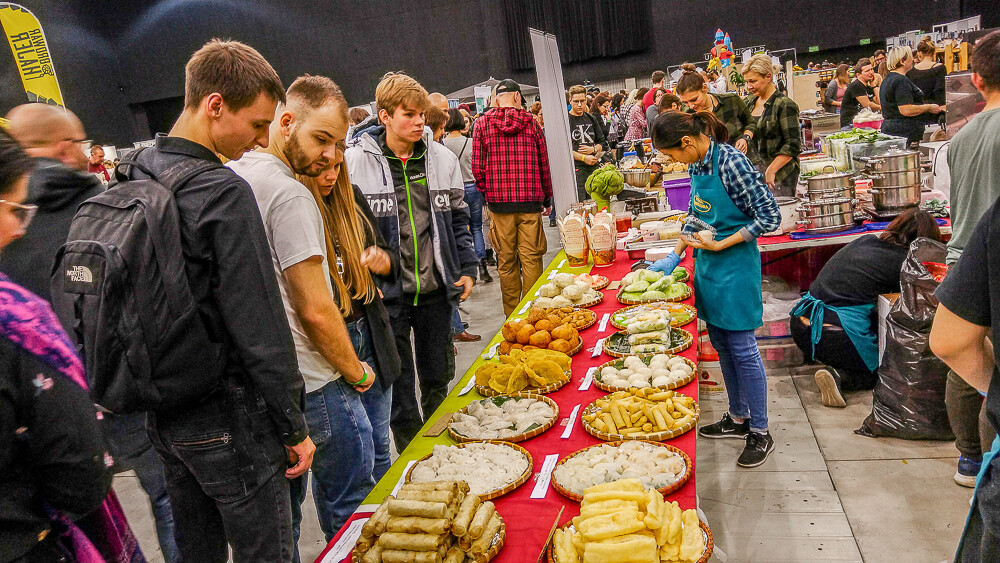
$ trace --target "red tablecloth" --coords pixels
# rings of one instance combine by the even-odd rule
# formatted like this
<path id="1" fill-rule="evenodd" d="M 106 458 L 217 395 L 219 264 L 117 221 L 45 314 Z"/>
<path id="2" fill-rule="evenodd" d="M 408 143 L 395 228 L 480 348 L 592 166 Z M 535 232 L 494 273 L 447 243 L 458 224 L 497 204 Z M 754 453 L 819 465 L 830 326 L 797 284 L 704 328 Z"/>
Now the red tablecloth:
<path id="1" fill-rule="evenodd" d="M 581 332 L 585 348 L 573 357 L 572 381 L 558 391 L 547 395 L 559 405 L 561 422 L 542 435 L 521 443 L 532 455 L 534 476 L 515 490 L 493 501 L 506 524 L 506 544 L 494 561 L 498 563 L 523 563 L 536 561 L 544 545 L 551 527 L 560 509 L 564 507 L 560 525 L 579 514 L 579 504 L 560 495 L 550 486 L 544 499 L 529 498 L 546 455 L 559 453 L 559 459 L 588 446 L 602 443 L 584 430 L 578 413 L 571 436 L 567 439 L 561 438 L 567 419 L 576 405 L 580 405 L 580 411 L 605 393 L 593 385 L 586 391 L 580 391 L 579 387 L 590 367 L 601 364 L 614 359 L 602 353 L 594 359 L 590 351 L 598 340 L 617 331 L 608 321 L 605 332 L 598 332 L 601 318 L 625 306 L 616 301 L 617 290 L 604 290 L 604 302 L 590 309 L 597 314 L 598 324 Z M 592 269 L 592 273 L 604 275 L 612 280 L 619 280 L 628 272 L 633 261 L 627 259 L 626 253 L 618 251 L 617 260 L 612 266 Z M 685 486 L 667 497 L 668 501 L 676 500 L 683 509 L 696 508 L 696 493 L 695 478 L 694 474 Z M 685 451 L 694 462 L 696 456 L 696 432 L 693 430 L 666 442 Z M 680 354 L 696 362 L 697 333 L 696 320 L 683 327 L 695 336 L 695 344 Z M 355 514 L 327 547 L 328 552 L 353 521 L 371 515 L 367 512 Z M 698 399 L 698 382 L 696 380 L 676 391 Z M 693 260 L 687 256 L 681 264 L 693 272 Z M 316 562 L 321 562 L 326 554 L 325 550 Z M 436 412 L 430 419 L 435 420 L 440 416 Z M 685 302 L 693 305 L 693 296 Z"/>

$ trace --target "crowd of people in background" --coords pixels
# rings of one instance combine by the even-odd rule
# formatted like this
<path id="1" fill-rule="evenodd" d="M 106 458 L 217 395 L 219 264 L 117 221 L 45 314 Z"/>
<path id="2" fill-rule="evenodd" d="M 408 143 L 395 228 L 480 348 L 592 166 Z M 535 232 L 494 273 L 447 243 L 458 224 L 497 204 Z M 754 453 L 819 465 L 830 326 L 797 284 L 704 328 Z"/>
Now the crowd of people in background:
<path id="1" fill-rule="evenodd" d="M 185 67 L 185 108 L 170 132 L 120 161 L 108 162 L 99 143 L 83 153 L 84 126 L 71 112 L 40 103 L 12 109 L 0 141 L 0 418 L 0 490 L 8 500 L 0 510 L 0 561 L 46 562 L 90 552 L 120 563 L 144 560 L 110 485 L 113 473 L 134 469 L 150 501 L 162 553 L 167 561 L 240 561 L 296 561 L 308 470 L 321 530 L 331 539 L 389 468 L 392 450 L 402 452 L 444 400 L 455 375 L 455 341 L 475 342 L 463 304 L 495 266 L 505 315 L 510 315 L 540 277 L 547 248 L 544 219 L 555 220 L 542 105 L 527 103 L 517 81 L 499 80 L 481 114 L 465 103 L 455 107 L 404 73 L 387 73 L 374 89 L 374 112 L 350 105 L 332 78 L 301 75 L 286 90 L 271 65 L 250 46 L 214 39 L 196 52 Z M 673 79 L 660 69 L 650 75 L 651 86 L 613 92 L 579 84 L 567 88 L 566 102 L 578 198 L 589 199 L 583 185 L 594 171 L 651 137 L 656 148 L 690 165 L 697 189 L 718 199 L 725 239 L 689 243 L 702 250 L 739 249 L 717 263 L 724 270 L 760 263 L 751 240 L 776 226 L 780 217 L 774 196 L 794 195 L 799 176 L 799 107 L 783 92 L 771 57 L 760 53 L 741 63 L 747 97 L 736 94 L 726 74 L 685 63 Z M 994 272 L 984 257 L 996 244 L 989 227 L 1000 189 L 998 34 L 991 34 L 973 59 L 974 83 L 987 99 L 987 108 L 956 136 L 950 154 L 954 235 L 949 244 L 949 263 L 958 265 L 940 292 L 944 321 L 934 327 L 933 347 L 955 370 L 949 377 L 949 409 L 962 454 L 955 480 L 968 485 L 984 462 L 1000 408 L 978 394 L 989 386 L 993 352 L 982 348 L 995 292 Z M 155 300 L 140 286 L 129 296 L 95 292 L 85 285 L 123 283 L 130 265 L 99 249 L 81 250 L 81 233 L 120 212 L 144 213 L 115 199 L 122 190 L 152 184 L 166 189 L 177 212 L 169 214 L 179 270 L 145 269 L 156 287 L 179 283 L 188 299 L 187 332 L 172 336 L 204 360 L 166 374 L 130 364 L 123 353 L 159 354 L 144 338 L 109 334 L 99 323 L 132 315 L 150 323 Z M 883 130 L 916 142 L 944 111 L 943 67 L 934 58 L 934 44 L 923 40 L 915 50 L 901 46 L 837 68 L 822 101 L 848 127 L 862 108 L 884 112 Z M 698 308 L 715 319 L 711 341 L 732 366 L 724 369 L 732 409 L 721 421 L 700 429 L 705 437 L 747 437 L 740 465 L 758 466 L 775 447 L 767 428 L 765 375 L 747 320 L 760 305 L 719 295 Z M 884 255 L 883 274 L 846 306 L 869 307 L 870 295 L 889 287 L 903 249 L 915 236 L 941 237 L 934 224 L 915 212 L 853 248 L 859 262 Z M 870 388 L 877 373 L 868 349 L 846 350 L 843 338 L 810 342 L 810 356 L 846 367 L 829 376 L 837 392 Z M 135 223 L 95 235 L 142 240 Z M 808 306 L 842 307 L 818 286 Z M 94 405 L 131 398 L 137 407 L 113 413 Z M 975 549 L 995 549 L 996 536 L 986 529 Z M 105 211 L 84 213 L 94 224 L 73 220 L 80 205 Z M 850 280 L 824 273 L 825 286 L 850 285 Z M 656 267 L 670 272 L 681 258 L 672 256 Z M 992 498 L 980 500 L 983 512 L 999 511 Z M 759 292 L 760 278 L 735 280 Z M 796 325 L 796 340 L 806 347 L 806 328 Z M 150 252 L 148 263 L 162 264 L 170 257 Z M 91 303 L 101 304 L 99 316 L 82 314 Z"/>

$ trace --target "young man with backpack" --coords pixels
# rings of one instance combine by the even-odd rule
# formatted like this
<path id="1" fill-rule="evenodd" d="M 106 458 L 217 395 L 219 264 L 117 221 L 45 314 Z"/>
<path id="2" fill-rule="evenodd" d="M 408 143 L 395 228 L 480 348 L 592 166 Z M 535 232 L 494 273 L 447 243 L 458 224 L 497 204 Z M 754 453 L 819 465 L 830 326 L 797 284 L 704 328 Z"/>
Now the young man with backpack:
<path id="1" fill-rule="evenodd" d="M 220 162 L 219 155 L 234 160 L 257 145 L 268 146 L 268 129 L 278 103 L 286 98 L 278 75 L 257 51 L 239 42 L 212 40 L 194 54 L 185 69 L 185 108 L 169 134 L 157 136 L 155 147 L 136 152 L 123 162 L 119 185 L 81 205 L 53 272 L 53 303 L 63 323 L 74 327 L 73 335 L 84 358 L 95 402 L 114 412 L 149 411 L 148 432 L 164 463 L 168 491 L 174 511 L 178 546 L 184 561 L 227 562 L 230 546 L 236 563 L 287 562 L 294 556 L 288 482 L 309 470 L 314 450 L 303 414 L 304 387 L 274 272 L 260 213 L 249 184 Z"/>
<path id="2" fill-rule="evenodd" d="M 250 184 L 261 212 L 286 316 L 292 329 L 299 369 L 306 385 L 306 418 L 317 449 L 312 467 L 313 495 L 321 528 L 329 542 L 374 487 L 373 470 L 375 457 L 372 426 L 360 395 L 375 383 L 375 371 L 358 359 L 334 295 L 323 219 L 313 194 L 294 175 L 317 177 L 329 164 L 339 160 L 348 127 L 347 102 L 336 83 L 324 76 L 301 76 L 292 83 L 271 127 L 269 147 L 251 152 L 227 164 Z M 291 481 L 293 533 L 297 540 L 302 515 L 300 507 L 306 496 L 306 477 Z M 386 265 L 390 257 L 379 249 Z"/>
<path id="3" fill-rule="evenodd" d="M 588 112 L 586 89 L 581 85 L 573 85 L 568 91 L 570 98 L 569 123 L 570 127 L 572 155 L 574 160 L 579 201 L 590 199 L 585 189 L 585 184 L 590 175 L 599 167 L 599 158 L 598 153 L 606 149 L 608 144 L 601 126 L 594 115 Z"/>
<path id="4" fill-rule="evenodd" d="M 380 284 L 403 367 L 392 391 L 391 427 L 397 451 L 401 453 L 444 399 L 455 371 L 452 335 L 453 310 L 470 295 L 479 266 L 469 226 L 470 214 L 464 200 L 464 187 L 457 157 L 445 145 L 433 141 L 430 129 L 424 126 L 424 111 L 429 104 L 427 91 L 412 77 L 391 72 L 382 78 L 375 92 L 378 115 L 358 126 L 344 154 L 350 177 L 365 196 L 386 242 L 397 250 L 402 272 L 395 284 Z M 421 392 L 420 407 L 418 411 L 415 384 L 418 379 Z"/>

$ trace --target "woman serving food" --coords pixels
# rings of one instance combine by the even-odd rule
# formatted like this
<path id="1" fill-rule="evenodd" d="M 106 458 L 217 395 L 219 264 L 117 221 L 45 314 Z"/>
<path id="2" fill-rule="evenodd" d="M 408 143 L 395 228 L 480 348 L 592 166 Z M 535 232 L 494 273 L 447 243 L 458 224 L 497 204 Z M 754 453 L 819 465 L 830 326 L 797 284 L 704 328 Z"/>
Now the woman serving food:
<path id="1" fill-rule="evenodd" d="M 650 269 L 670 273 L 679 263 L 684 250 L 689 246 L 696 249 L 694 283 L 696 305 L 699 315 L 707 324 L 711 343 L 718 352 L 729 399 L 729 410 L 719 422 L 701 428 L 698 433 L 705 438 L 745 438 L 746 445 L 736 464 L 746 468 L 762 465 L 774 447 L 767 425 L 767 392 L 765 372 L 753 331 L 762 325 L 761 272 L 760 254 L 754 241 L 756 237 L 776 229 L 781 221 L 779 207 L 760 173 L 743 153 L 726 143 L 728 136 L 726 125 L 710 112 L 691 113 L 667 112 L 657 118 L 651 132 L 654 147 L 677 161 L 689 164 L 691 187 L 690 214 L 711 228 L 696 232 L 688 225 L 673 253 L 652 265 Z"/>

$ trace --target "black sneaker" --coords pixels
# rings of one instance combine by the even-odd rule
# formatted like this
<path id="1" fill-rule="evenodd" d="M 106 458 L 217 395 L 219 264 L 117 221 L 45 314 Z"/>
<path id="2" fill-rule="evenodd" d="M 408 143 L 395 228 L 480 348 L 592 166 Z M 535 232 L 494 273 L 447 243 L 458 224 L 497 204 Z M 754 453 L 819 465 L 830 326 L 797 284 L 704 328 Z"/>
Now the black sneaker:
<path id="1" fill-rule="evenodd" d="M 769 455 L 774 449 L 774 442 L 769 432 L 762 434 L 754 432 L 749 432 L 746 437 L 746 446 L 737 461 L 737 465 L 748 468 L 756 467 L 764 463 Z"/>
<path id="2" fill-rule="evenodd" d="M 495 267 L 497 266 L 496 256 L 494 251 L 491 247 L 491 249 L 487 249 L 486 253 L 486 257 L 485 259 L 488 266 Z"/>
<path id="3" fill-rule="evenodd" d="M 719 422 L 699 428 L 699 435 L 706 438 L 716 439 L 725 438 L 731 438 L 742 439 L 746 438 L 749 432 L 749 420 L 742 423 L 737 423 L 730 417 L 729 413 L 725 413 Z"/>

